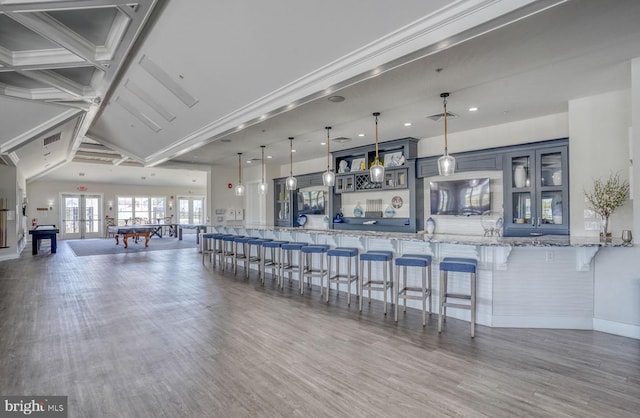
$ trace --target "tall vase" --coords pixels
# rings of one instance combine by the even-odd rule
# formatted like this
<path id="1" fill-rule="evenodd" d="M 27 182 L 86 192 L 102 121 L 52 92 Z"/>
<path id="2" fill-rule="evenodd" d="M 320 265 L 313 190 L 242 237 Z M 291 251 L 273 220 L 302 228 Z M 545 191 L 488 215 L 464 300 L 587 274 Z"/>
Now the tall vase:
<path id="1" fill-rule="evenodd" d="M 612 235 L 610 231 L 609 233 L 609 217 L 607 216 L 602 216 L 601 219 L 601 225 L 600 240 L 603 241 L 611 241 Z"/>

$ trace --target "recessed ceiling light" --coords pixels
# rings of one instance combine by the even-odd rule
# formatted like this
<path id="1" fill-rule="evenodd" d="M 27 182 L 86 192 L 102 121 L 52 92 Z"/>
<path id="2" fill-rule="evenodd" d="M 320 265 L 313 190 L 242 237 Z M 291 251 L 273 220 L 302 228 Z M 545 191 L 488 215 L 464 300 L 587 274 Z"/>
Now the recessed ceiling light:
<path id="1" fill-rule="evenodd" d="M 411 122 L 405 122 L 404 125 L 405 127 L 409 127 L 413 125 L 412 124 Z"/>
<path id="2" fill-rule="evenodd" d="M 266 158 L 268 159 L 272 159 L 274 157 L 270 155 L 269 154 Z"/>
<path id="3" fill-rule="evenodd" d="M 359 133 L 358 135 L 359 137 L 363 137 L 366 135 L 363 133 Z"/>
<path id="4" fill-rule="evenodd" d="M 472 112 L 474 112 L 478 110 L 478 107 L 470 107 L 468 110 Z"/>
<path id="5" fill-rule="evenodd" d="M 85 173 L 83 172 L 79 172 L 79 176 L 81 177 L 85 176 Z"/>
<path id="6" fill-rule="evenodd" d="M 320 145 L 322 146 L 326 145 L 326 142 L 321 142 Z"/>
<path id="7" fill-rule="evenodd" d="M 332 96 L 329 96 L 328 99 L 330 102 L 337 103 L 342 102 L 346 99 L 342 96 L 336 95 Z"/>
<path id="8" fill-rule="evenodd" d="M 296 149 L 292 149 L 291 152 L 295 153 L 296 151 Z"/>
<path id="9" fill-rule="evenodd" d="M 225 138 L 224 138 L 219 141 L 225 143 L 230 143 L 231 141 L 231 139 Z"/>
<path id="10" fill-rule="evenodd" d="M 250 164 L 253 162 L 251 160 L 247 160 L 247 163 Z"/>

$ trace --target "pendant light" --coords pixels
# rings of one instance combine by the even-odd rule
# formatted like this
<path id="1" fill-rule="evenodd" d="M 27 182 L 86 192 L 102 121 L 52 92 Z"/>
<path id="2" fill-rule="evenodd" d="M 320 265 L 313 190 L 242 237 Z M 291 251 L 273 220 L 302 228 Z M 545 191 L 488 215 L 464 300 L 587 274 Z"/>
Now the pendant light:
<path id="1" fill-rule="evenodd" d="M 238 153 L 238 175 L 239 181 L 238 179 L 238 184 L 235 188 L 235 195 L 238 196 L 243 196 L 245 191 L 245 187 L 242 183 L 242 174 L 241 157 L 242 153 Z"/>
<path id="2" fill-rule="evenodd" d="M 323 185 L 329 187 L 334 186 L 335 182 L 335 174 L 330 168 L 330 137 L 329 133 L 332 128 L 330 126 L 324 127 L 327 131 L 327 170 L 322 177 L 323 181 Z"/>
<path id="3" fill-rule="evenodd" d="M 261 158 L 262 168 L 261 175 L 262 179 L 260 184 L 258 187 L 259 192 L 261 195 L 265 195 L 267 193 L 268 187 L 267 183 L 265 181 L 265 162 L 264 155 L 265 145 L 261 145 Z"/>
<path id="4" fill-rule="evenodd" d="M 447 132 L 448 128 L 447 117 L 447 97 L 449 97 L 449 93 L 443 93 L 439 96 L 443 98 L 444 110 L 444 141 L 445 145 L 444 150 L 444 155 L 438 159 L 438 168 L 440 176 L 449 176 L 454 174 L 455 170 L 455 158 L 448 154 L 448 143 Z"/>
<path id="5" fill-rule="evenodd" d="M 293 175 L 292 173 L 293 149 L 292 143 L 294 138 L 293 137 L 289 137 L 290 143 L 290 175 L 286 180 L 286 189 L 290 191 L 293 191 L 297 189 L 297 180 Z"/>
<path id="6" fill-rule="evenodd" d="M 380 114 L 380 112 L 374 112 L 373 115 L 375 118 L 375 143 L 376 147 L 375 149 L 376 153 L 375 155 L 375 159 L 370 169 L 370 181 L 374 183 L 380 183 L 384 181 L 384 166 L 380 162 L 379 158 L 378 145 L 378 117 Z"/>

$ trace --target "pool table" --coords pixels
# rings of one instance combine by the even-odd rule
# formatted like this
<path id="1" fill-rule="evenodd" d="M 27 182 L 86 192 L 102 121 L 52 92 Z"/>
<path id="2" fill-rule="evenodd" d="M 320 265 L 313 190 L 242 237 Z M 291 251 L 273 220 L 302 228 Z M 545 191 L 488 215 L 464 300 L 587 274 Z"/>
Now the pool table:
<path id="1" fill-rule="evenodd" d="M 41 240 L 45 239 L 49 239 L 51 242 L 51 253 L 56 253 L 57 249 L 57 234 L 59 233 L 59 229 L 54 225 L 36 225 L 33 229 L 29 230 L 29 234 L 32 235 L 32 255 L 37 255 L 41 244 Z"/>

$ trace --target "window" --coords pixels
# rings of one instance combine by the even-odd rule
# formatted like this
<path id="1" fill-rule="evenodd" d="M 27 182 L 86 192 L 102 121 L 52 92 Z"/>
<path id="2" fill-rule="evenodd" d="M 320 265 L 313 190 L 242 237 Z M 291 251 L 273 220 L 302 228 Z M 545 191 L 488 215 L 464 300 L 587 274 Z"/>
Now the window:
<path id="1" fill-rule="evenodd" d="M 205 215 L 205 202 L 203 197 L 178 197 L 178 223 L 183 224 L 206 224 Z"/>
<path id="2" fill-rule="evenodd" d="M 133 196 L 118 196 L 117 201 L 117 218 L 120 224 L 123 224 L 134 218 L 139 218 L 146 223 L 155 223 L 166 216 L 166 201 L 165 197 Z"/>

